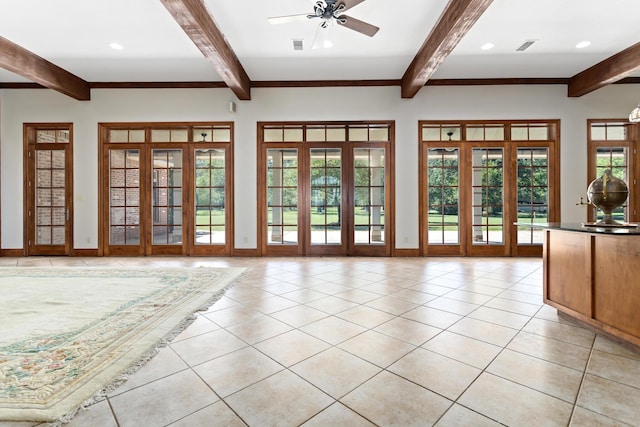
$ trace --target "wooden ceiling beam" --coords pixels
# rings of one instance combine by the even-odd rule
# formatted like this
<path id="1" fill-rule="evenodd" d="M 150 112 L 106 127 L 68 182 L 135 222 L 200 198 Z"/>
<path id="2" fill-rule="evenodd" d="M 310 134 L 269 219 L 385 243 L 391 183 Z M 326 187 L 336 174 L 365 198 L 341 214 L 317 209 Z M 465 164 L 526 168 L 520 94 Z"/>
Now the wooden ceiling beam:
<path id="1" fill-rule="evenodd" d="M 640 70 L 640 41 L 626 49 L 575 75 L 570 80 L 568 86 L 568 97 L 579 97 L 589 93 L 606 85 L 614 83 L 630 76 Z"/>
<path id="2" fill-rule="evenodd" d="M 0 67 L 23 77 L 31 81 L 53 90 L 57 91 L 81 101 L 90 100 L 90 88 L 88 82 L 65 70 L 24 48 L 7 39 L 0 36 Z"/>
<path id="3" fill-rule="evenodd" d="M 223 34 L 214 21 L 202 0 L 160 0 L 177 22 L 202 53 L 213 65 L 215 69 L 227 85 L 240 100 L 251 100 L 250 94 L 251 82 L 245 70 Z"/>
<path id="4" fill-rule="evenodd" d="M 414 58 L 403 76 L 401 92 L 403 98 L 413 98 L 435 72 L 439 66 L 490 5 L 493 0 L 450 0 L 433 29 Z"/>

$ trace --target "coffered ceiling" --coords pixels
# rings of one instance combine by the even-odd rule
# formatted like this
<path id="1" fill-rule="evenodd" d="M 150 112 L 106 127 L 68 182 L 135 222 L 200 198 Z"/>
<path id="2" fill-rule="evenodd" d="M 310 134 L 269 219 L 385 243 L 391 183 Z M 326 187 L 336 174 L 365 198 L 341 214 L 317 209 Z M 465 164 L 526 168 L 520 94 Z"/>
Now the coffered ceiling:
<path id="1" fill-rule="evenodd" d="M 637 18 L 640 11 L 639 0 L 379 0 L 367 0 L 353 6 L 346 14 L 381 28 L 375 36 L 369 37 L 338 25 L 327 29 L 333 48 L 311 49 L 319 20 L 305 20 L 276 25 L 268 23 L 269 17 L 313 12 L 313 0 L 25 0 L 15 1 L 1 0 L 0 8 L 0 87 L 14 87 L 31 82 L 36 82 L 82 99 L 57 87 L 78 84 L 73 78 L 57 75 L 63 69 L 91 87 L 100 87 L 99 83 L 207 82 L 228 85 L 240 99 L 250 99 L 250 88 L 263 85 L 290 85 L 301 82 L 401 84 L 403 96 L 412 97 L 425 82 L 480 79 L 565 79 L 571 96 L 578 96 L 626 77 L 640 77 L 640 29 Z M 51 63 L 52 83 L 38 75 L 46 68 L 28 55 L 37 56 Z M 293 40 L 302 42 L 303 50 L 293 50 Z M 525 42 L 532 42 L 526 51 L 517 51 Z M 577 43 L 589 41 L 589 47 L 577 48 Z M 584 71 L 603 61 L 607 61 L 598 68 Z M 123 49 L 110 48 L 111 43 L 118 43 Z M 482 50 L 488 42 L 494 48 Z M 78 95 L 85 89 L 71 89 Z"/>

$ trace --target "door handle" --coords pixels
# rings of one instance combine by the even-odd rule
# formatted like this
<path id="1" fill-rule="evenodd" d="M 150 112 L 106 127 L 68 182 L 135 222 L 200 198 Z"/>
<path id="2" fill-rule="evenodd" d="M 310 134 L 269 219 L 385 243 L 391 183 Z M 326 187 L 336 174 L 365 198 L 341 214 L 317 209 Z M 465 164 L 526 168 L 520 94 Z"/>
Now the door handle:
<path id="1" fill-rule="evenodd" d="M 69 208 L 66 209 L 65 218 L 66 222 L 70 221 L 69 220 L 70 212 L 69 213 Z"/>

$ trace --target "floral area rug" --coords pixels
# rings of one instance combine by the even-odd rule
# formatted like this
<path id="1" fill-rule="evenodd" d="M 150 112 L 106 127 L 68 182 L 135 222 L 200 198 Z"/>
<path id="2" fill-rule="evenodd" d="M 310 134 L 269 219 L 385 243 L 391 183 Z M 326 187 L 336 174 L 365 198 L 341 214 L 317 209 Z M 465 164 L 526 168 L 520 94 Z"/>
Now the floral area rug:
<path id="1" fill-rule="evenodd" d="M 193 320 L 192 313 L 205 309 L 222 296 L 224 292 L 246 269 L 240 268 L 142 268 L 138 269 L 60 268 L 4 268 L 0 269 L 0 421 L 66 421 L 80 408 L 91 404 L 109 389 L 126 380 L 126 374 L 145 362 L 164 344 Z"/>

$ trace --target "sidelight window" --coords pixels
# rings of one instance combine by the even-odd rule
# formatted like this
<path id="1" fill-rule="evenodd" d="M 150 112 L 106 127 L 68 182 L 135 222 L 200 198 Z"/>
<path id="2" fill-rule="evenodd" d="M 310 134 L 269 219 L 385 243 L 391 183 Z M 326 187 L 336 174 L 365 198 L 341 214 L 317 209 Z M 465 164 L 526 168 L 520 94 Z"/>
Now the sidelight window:
<path id="1" fill-rule="evenodd" d="M 284 245 L 291 244 L 297 244 L 298 238 L 298 151 L 294 149 L 268 149 L 267 154 L 267 211 L 268 233 L 268 243 Z"/>

